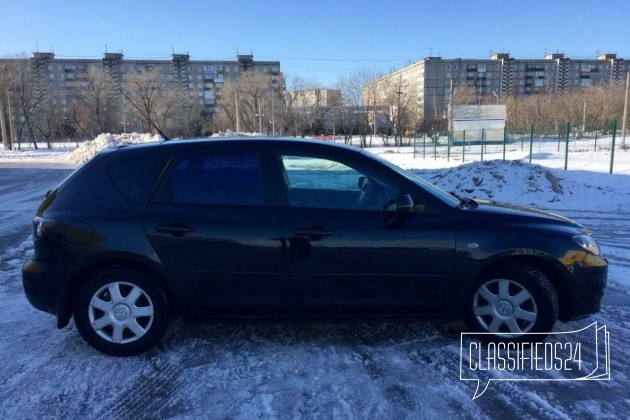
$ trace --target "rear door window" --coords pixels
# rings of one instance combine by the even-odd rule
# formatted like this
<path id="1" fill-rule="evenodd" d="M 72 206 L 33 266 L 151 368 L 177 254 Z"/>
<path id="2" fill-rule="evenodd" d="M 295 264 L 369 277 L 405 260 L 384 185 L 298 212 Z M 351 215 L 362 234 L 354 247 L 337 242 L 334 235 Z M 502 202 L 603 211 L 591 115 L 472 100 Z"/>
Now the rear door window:
<path id="1" fill-rule="evenodd" d="M 258 154 L 252 151 L 216 151 L 177 156 L 172 163 L 158 190 L 154 201 L 181 204 L 230 205 L 264 205 L 264 196 Z"/>

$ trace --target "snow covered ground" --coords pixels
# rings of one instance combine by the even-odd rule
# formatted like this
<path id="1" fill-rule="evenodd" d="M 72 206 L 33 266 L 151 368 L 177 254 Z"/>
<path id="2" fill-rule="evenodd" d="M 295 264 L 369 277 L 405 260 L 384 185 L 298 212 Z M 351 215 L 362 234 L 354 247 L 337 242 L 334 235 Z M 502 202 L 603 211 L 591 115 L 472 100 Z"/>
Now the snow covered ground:
<path id="1" fill-rule="evenodd" d="M 319 322 L 243 322 L 190 325 L 175 322 L 158 348 L 140 356 L 122 359 L 104 356 L 85 345 L 72 325 L 56 331 L 54 318 L 30 307 L 21 288 L 20 266 L 33 251 L 29 222 L 44 192 L 69 174 L 70 170 L 98 148 L 97 142 L 74 151 L 74 143 L 59 144 L 52 150 L 0 151 L 0 360 L 0 418 L 245 418 L 380 418 L 465 417 L 624 418 L 630 410 L 630 223 L 630 151 L 616 149 L 614 174 L 608 174 L 611 151 L 602 146 L 595 151 L 590 142 L 571 142 L 568 171 L 563 170 L 564 156 L 555 142 L 535 144 L 532 164 L 527 163 L 529 148 L 511 143 L 503 162 L 501 148 L 489 148 L 481 163 L 479 146 L 470 146 L 463 157 L 461 148 L 454 148 L 450 156 L 413 153 L 413 148 L 375 148 L 370 150 L 458 195 L 489 198 L 547 209 L 577 220 L 594 232 L 610 262 L 609 281 L 601 312 L 591 318 L 557 326 L 557 331 L 573 331 L 596 321 L 610 332 L 611 379 L 607 381 L 549 382 L 493 382 L 485 395 L 472 401 L 475 383 L 459 381 L 460 335 L 462 324 L 368 321 L 335 323 Z M 117 136 L 103 136 L 98 142 L 116 144 Z M 133 141 L 145 141 L 151 138 L 139 135 Z M 550 379 L 543 374 L 529 379 Z"/>

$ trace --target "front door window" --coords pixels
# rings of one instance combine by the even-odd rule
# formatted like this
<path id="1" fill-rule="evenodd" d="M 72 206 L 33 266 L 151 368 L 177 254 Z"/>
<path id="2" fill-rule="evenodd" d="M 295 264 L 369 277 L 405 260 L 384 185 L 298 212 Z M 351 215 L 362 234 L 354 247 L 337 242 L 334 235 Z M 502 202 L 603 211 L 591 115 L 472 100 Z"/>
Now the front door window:
<path id="1" fill-rule="evenodd" d="M 398 190 L 389 183 L 337 161 L 325 158 L 305 156 L 283 155 L 281 157 L 286 176 L 288 203 L 293 207 L 356 210 L 381 210 L 396 197 Z"/>

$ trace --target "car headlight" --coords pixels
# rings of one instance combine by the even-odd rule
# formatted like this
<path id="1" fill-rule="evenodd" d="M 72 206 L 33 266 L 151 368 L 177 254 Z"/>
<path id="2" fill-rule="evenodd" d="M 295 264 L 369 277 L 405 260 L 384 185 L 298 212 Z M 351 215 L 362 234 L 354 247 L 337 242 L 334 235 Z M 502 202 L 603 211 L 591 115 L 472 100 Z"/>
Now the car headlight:
<path id="1" fill-rule="evenodd" d="M 581 247 L 587 251 L 595 255 L 600 255 L 600 248 L 595 239 L 588 235 L 579 235 L 573 236 L 573 240 Z"/>

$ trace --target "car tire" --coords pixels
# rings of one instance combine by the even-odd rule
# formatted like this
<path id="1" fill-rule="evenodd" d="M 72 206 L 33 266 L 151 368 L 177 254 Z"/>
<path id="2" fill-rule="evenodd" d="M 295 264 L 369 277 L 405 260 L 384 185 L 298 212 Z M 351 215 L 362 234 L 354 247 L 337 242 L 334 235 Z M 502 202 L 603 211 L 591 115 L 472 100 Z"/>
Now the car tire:
<path id="1" fill-rule="evenodd" d="M 116 356 L 128 356 L 141 353 L 156 345 L 165 332 L 170 318 L 168 301 L 164 292 L 150 277 L 140 271 L 124 268 L 116 268 L 99 272 L 81 287 L 76 294 L 74 305 L 74 313 L 75 323 L 80 334 L 89 345 L 104 353 Z"/>
<path id="2" fill-rule="evenodd" d="M 558 316 L 559 308 L 557 292 L 547 277 L 539 270 L 531 266 L 523 264 L 504 265 L 492 270 L 482 277 L 472 289 L 467 301 L 464 316 L 466 324 L 474 332 L 481 333 L 482 338 L 494 341 L 522 341 L 526 339 L 533 341 L 541 341 L 551 332 Z M 529 336 L 524 333 L 538 333 Z"/>

